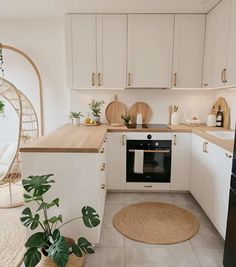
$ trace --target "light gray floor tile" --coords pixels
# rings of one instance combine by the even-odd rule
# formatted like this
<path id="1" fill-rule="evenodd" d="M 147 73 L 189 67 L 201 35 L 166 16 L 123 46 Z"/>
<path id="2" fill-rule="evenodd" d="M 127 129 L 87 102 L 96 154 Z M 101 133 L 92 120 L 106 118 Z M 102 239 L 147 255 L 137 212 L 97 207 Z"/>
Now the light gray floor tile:
<path id="1" fill-rule="evenodd" d="M 201 265 L 201 267 L 223 267 L 223 249 L 208 249 L 204 248 L 206 249 L 196 249 L 195 252 L 198 258 Z"/>
<path id="2" fill-rule="evenodd" d="M 153 193 L 149 192 L 151 193 L 124 193 L 124 204 L 126 205 L 138 203 L 143 202 L 161 202 L 166 203 L 173 204 L 170 194 L 164 193 Z"/>
<path id="3" fill-rule="evenodd" d="M 125 262 L 124 249 L 122 248 L 96 248 L 95 250 L 95 254 L 89 255 L 87 258 L 85 265 L 85 267 L 125 267 Z"/>
<path id="4" fill-rule="evenodd" d="M 109 227 L 103 227 L 99 244 L 96 245 L 96 247 L 103 247 L 107 248 L 120 247 L 124 247 L 124 236 L 119 233 L 115 228 Z"/>
<path id="5" fill-rule="evenodd" d="M 198 260 L 192 249 L 170 248 L 125 248 L 126 267 L 191 267 L 200 267 Z"/>
<path id="6" fill-rule="evenodd" d="M 114 205 L 106 204 L 105 209 L 103 223 L 103 227 L 113 227 L 113 225 L 112 221 L 114 216 L 116 212 L 120 210 L 123 206 L 122 204 L 118 204 Z"/>
<path id="7" fill-rule="evenodd" d="M 109 204 L 118 205 L 123 205 L 124 200 L 123 199 L 123 193 L 110 192 L 112 193 L 108 193 L 107 196 L 106 200 L 106 204 L 111 205 Z"/>

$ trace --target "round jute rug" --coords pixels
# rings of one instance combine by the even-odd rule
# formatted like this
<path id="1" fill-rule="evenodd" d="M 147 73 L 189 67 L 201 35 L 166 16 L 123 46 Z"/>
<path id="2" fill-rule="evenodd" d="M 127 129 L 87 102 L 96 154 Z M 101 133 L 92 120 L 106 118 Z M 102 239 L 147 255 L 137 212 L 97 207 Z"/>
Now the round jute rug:
<path id="1" fill-rule="evenodd" d="M 21 224 L 20 220 L 21 210 L 16 210 L 0 209 L 0 266 L 9 267 L 15 267 L 20 266 L 22 260 L 25 252 L 25 248 L 24 246 L 26 238 L 26 232 L 25 227 Z"/>
<path id="2" fill-rule="evenodd" d="M 144 243 L 159 244 L 173 244 L 182 242 L 187 240 L 194 236 L 198 232 L 199 224 L 196 218 L 188 211 L 173 205 L 164 203 L 147 202 L 145 203 L 134 204 L 123 208 L 115 214 L 113 220 L 113 224 L 118 231 L 125 236 L 133 240 L 139 241 Z"/>

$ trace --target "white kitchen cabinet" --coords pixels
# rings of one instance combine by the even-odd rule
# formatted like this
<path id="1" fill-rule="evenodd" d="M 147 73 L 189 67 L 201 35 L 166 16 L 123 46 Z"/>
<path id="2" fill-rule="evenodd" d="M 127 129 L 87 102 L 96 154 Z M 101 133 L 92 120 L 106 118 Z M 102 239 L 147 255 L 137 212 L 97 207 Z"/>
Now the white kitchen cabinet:
<path id="1" fill-rule="evenodd" d="M 203 87 L 221 87 L 227 85 L 226 79 L 227 63 L 227 59 L 229 39 L 230 20 L 231 0 L 224 0 L 219 3 L 207 16 L 206 25 L 206 30 L 205 53 L 204 64 Z"/>
<path id="2" fill-rule="evenodd" d="M 172 87 L 183 88 L 185 87 L 190 88 L 200 88 L 202 83 L 202 73 L 204 45 L 205 31 L 205 20 L 206 16 L 198 14 L 176 14 L 175 17 L 174 43 L 173 64 L 173 70 Z"/>
<path id="3" fill-rule="evenodd" d="M 225 238 L 229 194 L 231 169 L 232 165 L 232 154 L 213 144 L 200 137 L 193 134 L 192 139 L 192 151 L 191 168 L 190 191 L 199 203 L 223 238 Z"/>
<path id="4" fill-rule="evenodd" d="M 125 189 L 126 177 L 126 133 L 120 133 L 116 132 L 118 133 L 108 133 L 107 136 L 107 181 L 108 189 L 111 190 L 121 190 Z"/>
<path id="5" fill-rule="evenodd" d="M 68 79 L 69 87 L 76 89 L 107 88 L 124 88 L 126 85 L 126 60 L 127 26 L 127 15 L 107 15 L 85 14 L 76 14 L 72 15 L 68 15 L 66 26 L 67 38 L 66 42 L 67 46 L 67 57 Z"/>
<path id="6" fill-rule="evenodd" d="M 87 205 L 93 207 L 98 212 L 101 222 L 99 226 L 91 229 L 84 226 L 82 222 L 74 221 L 67 226 L 63 227 L 62 230 L 63 235 L 76 239 L 81 236 L 83 236 L 93 243 L 99 243 L 106 195 L 106 165 L 104 151 L 105 147 L 103 146 L 99 153 L 21 153 L 22 163 L 22 176 L 27 177 L 31 175 L 42 175 L 52 173 L 54 176 L 55 183 L 46 195 L 46 199 L 51 200 L 59 196 L 60 200 L 59 207 L 56 209 L 58 214 L 62 214 L 63 222 L 79 216 L 81 216 L 81 208 Z"/>
<path id="7" fill-rule="evenodd" d="M 173 39 L 174 15 L 158 14 L 130 14 L 128 17 L 128 69 L 127 85 L 128 87 L 159 88 L 171 88 L 172 57 L 173 51 Z"/>
<path id="8" fill-rule="evenodd" d="M 236 86 L 236 42 L 236 1 L 232 1 L 231 10 L 231 15 L 230 20 L 231 18 L 230 24 L 229 41 L 228 54 L 227 67 L 226 74 L 227 84 Z"/>
<path id="9" fill-rule="evenodd" d="M 172 155 L 171 176 L 171 190 L 178 190 L 189 191 L 189 180 L 190 174 L 191 152 L 191 134 L 187 133 L 173 133 L 172 136 Z"/>

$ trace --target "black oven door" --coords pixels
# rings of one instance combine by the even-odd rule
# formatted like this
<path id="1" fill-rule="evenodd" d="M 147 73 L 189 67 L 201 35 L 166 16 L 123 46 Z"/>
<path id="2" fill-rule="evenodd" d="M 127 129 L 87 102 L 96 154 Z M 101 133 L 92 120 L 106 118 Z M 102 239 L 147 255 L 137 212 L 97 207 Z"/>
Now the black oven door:
<path id="1" fill-rule="evenodd" d="M 154 183 L 152 182 L 159 183 L 170 183 L 171 173 L 171 140 L 157 140 L 159 141 L 151 140 L 127 140 L 127 155 L 126 182 L 145 182 Z M 135 150 L 144 150 L 143 163 L 143 173 L 136 173 L 134 168 L 135 160 Z"/>

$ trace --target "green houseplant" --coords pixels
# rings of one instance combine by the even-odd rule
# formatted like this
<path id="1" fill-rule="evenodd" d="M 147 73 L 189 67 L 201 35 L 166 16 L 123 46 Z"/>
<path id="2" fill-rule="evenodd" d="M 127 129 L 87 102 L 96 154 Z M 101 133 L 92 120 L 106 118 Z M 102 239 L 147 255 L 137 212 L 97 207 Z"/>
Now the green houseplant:
<path id="1" fill-rule="evenodd" d="M 65 225 L 77 219 L 82 219 L 85 226 L 92 228 L 98 226 L 100 223 L 99 216 L 95 210 L 92 207 L 86 206 L 82 208 L 82 216 L 75 218 L 63 223 L 62 215 L 49 216 L 48 210 L 59 206 L 59 198 L 56 198 L 50 202 L 44 202 L 44 194 L 51 188 L 51 186 L 55 181 L 50 178 L 54 174 L 47 174 L 49 175 L 35 176 L 30 176 L 22 181 L 25 191 L 24 198 L 26 203 L 33 202 L 38 207 L 34 215 L 29 206 L 25 208 L 22 213 L 21 221 L 23 225 L 33 230 L 40 228 L 40 230 L 29 237 L 25 244 L 27 250 L 24 256 L 24 263 L 26 267 L 35 267 L 42 260 L 46 258 L 50 261 L 50 266 L 54 265 L 59 267 L 72 266 L 77 266 L 77 265 L 70 264 L 71 257 L 80 259 L 85 254 L 92 254 L 94 252 L 89 241 L 83 237 L 80 237 L 76 242 L 69 240 L 61 234 L 60 229 Z M 41 266 L 47 266 L 45 263 Z"/>
<path id="2" fill-rule="evenodd" d="M 75 125 L 79 125 L 80 123 L 80 118 L 85 116 L 80 112 L 76 113 L 78 112 L 75 112 L 71 111 L 68 117 L 72 120 L 72 124 Z"/>
<path id="3" fill-rule="evenodd" d="M 121 118 L 124 120 L 125 124 L 129 124 L 130 120 L 131 120 L 131 116 L 127 114 L 125 115 L 121 115 Z"/>
<path id="4" fill-rule="evenodd" d="M 3 116 L 4 116 L 5 108 L 5 104 L 0 98 L 0 115 Z"/>
<path id="5" fill-rule="evenodd" d="M 100 118 L 102 106 L 106 103 L 103 100 L 101 101 L 92 100 L 90 104 L 89 102 L 89 108 L 91 109 L 94 121 L 99 122 L 100 122 Z"/>

